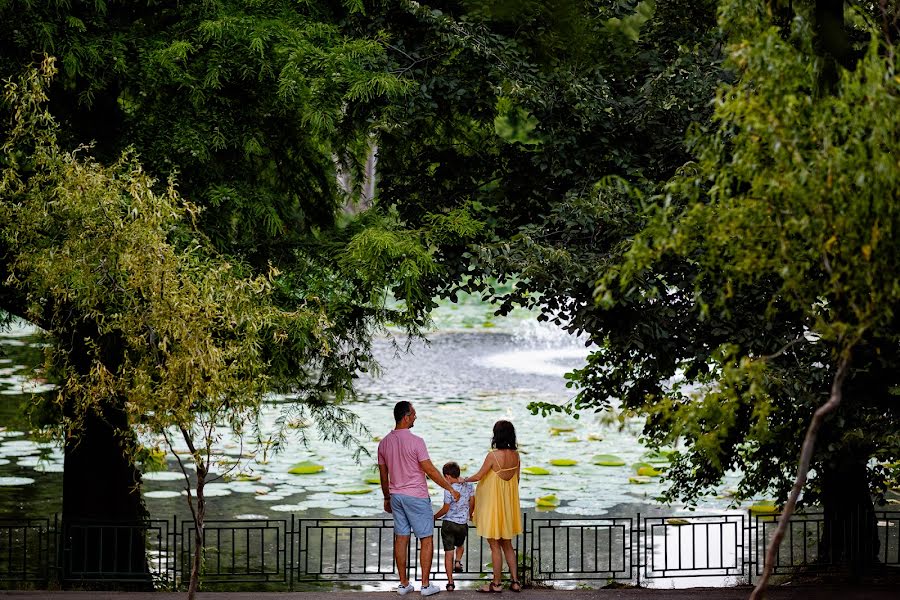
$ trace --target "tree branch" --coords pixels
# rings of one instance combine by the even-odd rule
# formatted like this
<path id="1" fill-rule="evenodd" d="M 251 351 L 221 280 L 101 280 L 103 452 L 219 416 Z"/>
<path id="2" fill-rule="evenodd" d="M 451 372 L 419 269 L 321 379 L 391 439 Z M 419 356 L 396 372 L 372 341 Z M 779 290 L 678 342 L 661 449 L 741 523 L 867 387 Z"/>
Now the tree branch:
<path id="1" fill-rule="evenodd" d="M 777 527 L 773 537 L 766 551 L 764 572 L 750 596 L 750 600 L 762 600 L 765 596 L 770 577 L 773 571 L 779 548 L 787 530 L 799 496 L 806 481 L 818 431 L 823 423 L 826 416 L 833 412 L 839 407 L 842 400 L 842 388 L 850 363 L 849 354 L 841 357 L 837 370 L 834 376 L 829 400 L 816 410 L 806 432 L 801 452 L 797 474 L 787 502 L 779 518 Z"/>

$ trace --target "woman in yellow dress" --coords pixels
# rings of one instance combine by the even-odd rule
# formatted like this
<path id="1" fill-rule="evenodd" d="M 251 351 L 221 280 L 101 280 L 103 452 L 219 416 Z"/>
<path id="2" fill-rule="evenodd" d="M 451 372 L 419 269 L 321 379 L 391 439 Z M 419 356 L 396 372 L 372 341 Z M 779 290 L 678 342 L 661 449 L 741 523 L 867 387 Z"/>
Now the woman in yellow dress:
<path id="1" fill-rule="evenodd" d="M 505 557 L 511 576 L 510 591 L 520 592 L 522 588 L 518 579 L 516 554 L 512 544 L 512 538 L 521 533 L 523 528 L 518 492 L 520 464 L 519 455 L 517 451 L 516 434 L 512 422 L 500 419 L 493 427 L 492 449 L 487 455 L 479 471 L 464 481 L 479 481 L 476 491 L 474 518 L 478 534 L 487 539 L 491 552 L 493 571 L 493 581 L 476 592 L 497 593 L 502 592 L 502 558 Z"/>

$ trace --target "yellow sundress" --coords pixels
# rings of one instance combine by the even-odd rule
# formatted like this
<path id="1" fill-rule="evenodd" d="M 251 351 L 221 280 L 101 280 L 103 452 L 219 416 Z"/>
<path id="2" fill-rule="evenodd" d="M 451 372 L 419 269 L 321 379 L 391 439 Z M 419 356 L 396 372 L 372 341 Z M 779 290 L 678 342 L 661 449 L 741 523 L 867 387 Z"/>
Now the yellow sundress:
<path id="1" fill-rule="evenodd" d="M 497 471 L 491 470 L 479 481 L 476 490 L 476 500 L 474 518 L 478 535 L 482 537 L 493 539 L 511 539 L 523 532 L 523 527 L 518 488 L 519 482 L 518 474 L 514 474 L 509 480 L 503 480 L 497 473 L 511 470 L 518 469 L 518 465 Z"/>

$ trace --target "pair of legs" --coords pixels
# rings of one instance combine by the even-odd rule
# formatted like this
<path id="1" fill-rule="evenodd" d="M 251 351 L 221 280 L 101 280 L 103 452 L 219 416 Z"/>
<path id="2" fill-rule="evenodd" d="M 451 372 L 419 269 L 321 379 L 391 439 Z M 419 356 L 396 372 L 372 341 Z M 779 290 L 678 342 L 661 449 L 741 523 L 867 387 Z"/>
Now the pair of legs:
<path id="1" fill-rule="evenodd" d="M 434 542 L 433 533 L 434 519 L 430 499 L 396 494 L 392 494 L 390 498 L 391 511 L 394 517 L 394 556 L 398 571 L 401 586 L 406 587 L 410 584 L 409 580 L 407 558 L 410 539 L 410 534 L 415 534 L 420 542 L 420 563 L 422 570 L 421 580 L 423 589 L 429 586 L 431 564 L 433 557 Z"/>
<path id="2" fill-rule="evenodd" d="M 394 555 L 400 579 L 400 584 L 405 587 L 409 584 L 407 558 L 410 539 L 410 535 L 401 535 L 395 534 L 394 539 Z M 422 571 L 421 581 L 423 587 L 429 586 L 431 564 L 433 557 L 433 536 L 425 536 L 420 539 L 420 564 Z"/>
<path id="3" fill-rule="evenodd" d="M 448 585 L 454 584 L 453 576 L 455 563 L 460 563 L 464 552 L 464 546 L 460 546 L 450 550 L 445 550 L 445 569 L 448 579 Z"/>
<path id="4" fill-rule="evenodd" d="M 489 538 L 487 539 L 491 552 L 493 575 L 492 581 L 484 591 L 498 591 L 501 589 L 502 573 L 502 564 L 504 556 L 508 566 L 512 583 L 511 582 L 510 589 L 517 592 L 521 590 L 521 586 L 518 580 L 517 565 L 517 559 L 515 550 L 510 539 L 495 539 Z"/>

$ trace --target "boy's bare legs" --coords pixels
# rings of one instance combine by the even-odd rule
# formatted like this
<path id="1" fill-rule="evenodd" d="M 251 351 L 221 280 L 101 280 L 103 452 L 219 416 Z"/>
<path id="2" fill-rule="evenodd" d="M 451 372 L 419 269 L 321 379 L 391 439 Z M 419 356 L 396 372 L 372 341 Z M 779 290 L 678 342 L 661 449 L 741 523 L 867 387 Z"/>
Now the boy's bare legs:
<path id="1" fill-rule="evenodd" d="M 454 583 L 453 576 L 453 564 L 454 550 L 445 550 L 445 569 L 448 580 L 448 584 Z"/>
<path id="2" fill-rule="evenodd" d="M 455 561 L 461 563 L 465 548 L 464 546 L 460 546 L 456 548 L 455 555 Z"/>
<path id="3" fill-rule="evenodd" d="M 394 535 L 394 558 L 396 563 L 401 585 L 405 587 L 409 585 L 407 562 L 408 548 L 410 539 L 409 535 Z"/>
<path id="4" fill-rule="evenodd" d="M 422 569 L 422 576 L 421 580 L 423 588 L 429 586 L 430 573 L 433 556 L 433 542 L 434 538 L 430 535 L 420 539 L 421 548 L 420 557 L 420 565 Z"/>

